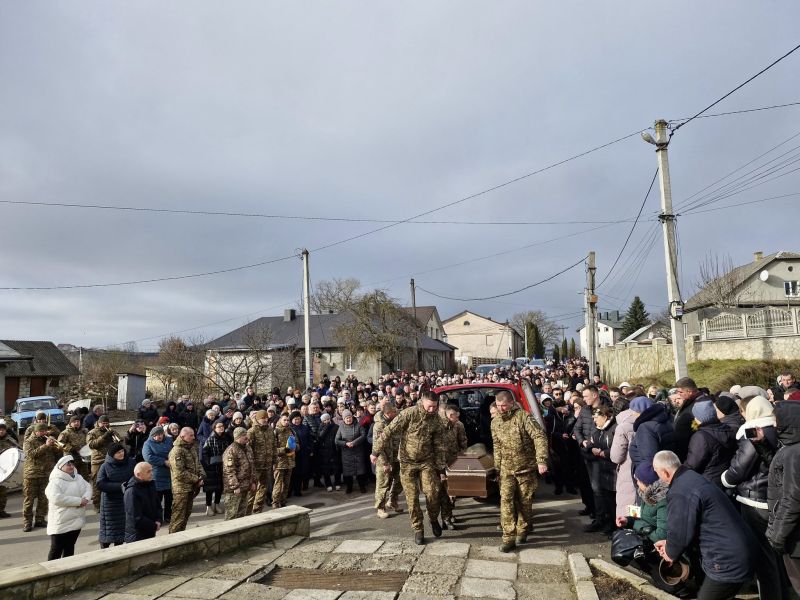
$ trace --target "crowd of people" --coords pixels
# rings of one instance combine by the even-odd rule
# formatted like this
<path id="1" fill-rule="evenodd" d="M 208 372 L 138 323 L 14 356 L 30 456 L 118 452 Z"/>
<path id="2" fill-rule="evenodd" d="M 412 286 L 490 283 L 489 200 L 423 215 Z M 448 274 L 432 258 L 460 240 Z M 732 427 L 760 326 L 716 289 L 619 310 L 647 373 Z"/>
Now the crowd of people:
<path id="1" fill-rule="evenodd" d="M 527 540 L 534 493 L 541 477 L 553 485 L 555 495 L 579 493 L 589 520 L 584 531 L 609 535 L 615 560 L 657 573 L 666 565 L 691 574 L 701 599 L 730 598 L 754 576 L 762 599 L 796 599 L 800 583 L 800 483 L 800 387 L 791 373 L 782 373 L 774 386 L 737 385 L 721 393 L 699 388 L 691 378 L 679 379 L 671 390 L 623 383 L 609 387 L 580 360 L 544 368 L 496 369 L 486 374 L 392 373 L 375 381 L 324 377 L 316 387 L 257 395 L 254 389 L 196 403 L 185 396 L 159 410 L 149 399 L 143 403 L 136 421 L 124 437 L 113 432 L 100 406 L 87 415 L 75 415 L 59 438 L 40 417 L 25 435 L 24 531 L 46 524 L 52 539 L 51 558 L 69 555 L 81 526 L 82 508 L 92 502 L 100 515 L 100 543 L 104 547 L 154 536 L 163 524 L 172 532 L 185 529 L 195 496 L 204 491 L 207 516 L 223 512 L 228 520 L 286 504 L 288 496 L 300 496 L 312 485 L 330 492 L 365 493 L 374 481 L 376 517 L 385 518 L 402 510 L 398 497 L 404 491 L 416 542 L 424 543 L 424 520 L 418 496 L 426 496 L 427 519 L 435 537 L 456 524 L 445 470 L 468 445 L 458 406 L 440 401 L 433 389 L 453 384 L 529 382 L 539 406 L 540 420 L 522 410 L 511 393 L 498 393 L 490 408 L 494 458 L 499 477 L 504 552 Z M 90 466 L 73 458 L 86 443 L 91 450 Z M 0 447 L 9 444 L 5 426 L 0 422 Z"/>

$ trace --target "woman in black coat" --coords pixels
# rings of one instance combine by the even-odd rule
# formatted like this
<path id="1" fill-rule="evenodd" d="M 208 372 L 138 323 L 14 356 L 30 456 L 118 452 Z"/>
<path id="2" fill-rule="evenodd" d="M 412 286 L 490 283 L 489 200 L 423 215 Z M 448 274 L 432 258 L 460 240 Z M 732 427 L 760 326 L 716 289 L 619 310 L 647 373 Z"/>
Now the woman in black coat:
<path id="1" fill-rule="evenodd" d="M 311 462 L 314 446 L 313 446 L 311 430 L 308 426 L 304 424 L 302 414 L 298 411 L 293 411 L 290 415 L 290 426 L 299 444 L 299 449 L 295 454 L 295 467 L 292 472 L 291 476 L 289 496 L 302 496 L 302 489 L 307 489 L 308 479 L 311 472 Z"/>
<path id="2" fill-rule="evenodd" d="M 203 445 L 201 455 L 201 463 L 206 473 L 203 488 L 206 494 L 206 513 L 208 517 L 221 512 L 219 506 L 223 489 L 223 463 L 222 456 L 224 452 L 231 444 L 233 440 L 226 430 L 225 422 L 219 418 L 212 427 L 213 432 Z"/>
<path id="3" fill-rule="evenodd" d="M 341 482 L 341 473 L 339 468 L 338 451 L 335 441 L 338 428 L 332 421 L 330 413 L 321 414 L 321 422 L 316 443 L 315 458 L 316 467 L 325 484 L 328 492 L 333 491 L 333 485 L 338 492 Z"/>
<path id="4" fill-rule="evenodd" d="M 342 415 L 344 422 L 339 427 L 335 440 L 342 453 L 342 471 L 347 493 L 353 493 L 353 477 L 357 479 L 361 493 L 366 492 L 366 467 L 363 458 L 364 447 L 366 440 L 366 434 L 349 410 L 343 410 Z"/>
<path id="5" fill-rule="evenodd" d="M 179 415 L 176 402 L 170 400 L 167 404 L 162 416 L 167 418 L 171 422 L 178 422 Z"/>
<path id="6" fill-rule="evenodd" d="M 101 500 L 99 517 L 99 540 L 101 548 L 108 548 L 111 544 L 120 545 L 124 543 L 126 524 L 123 493 L 123 487 L 133 475 L 134 462 L 128 458 L 126 451 L 122 445 L 115 443 L 110 446 L 105 461 L 100 467 L 97 477 L 96 484 L 101 493 Z"/>
<path id="7" fill-rule="evenodd" d="M 701 474 L 721 489 L 724 489 L 721 479 L 722 474 L 729 466 L 737 448 L 737 443 L 735 438 L 736 432 L 718 420 L 712 401 L 701 401 L 694 404 L 692 408 L 692 414 L 700 425 L 689 441 L 687 457 L 683 464 Z"/>
<path id="8" fill-rule="evenodd" d="M 552 428 L 550 432 L 550 455 L 552 466 L 552 475 L 555 486 L 555 495 L 561 495 L 565 486 L 569 494 L 577 494 L 578 480 L 576 458 L 578 460 L 577 443 L 570 437 L 576 421 L 572 412 L 562 398 L 552 402 Z"/>
<path id="9" fill-rule="evenodd" d="M 587 459 L 591 483 L 595 498 L 595 520 L 583 529 L 588 532 L 602 531 L 609 536 L 616 528 L 615 518 L 616 500 L 615 488 L 616 484 L 616 465 L 610 460 L 610 451 L 616 427 L 616 423 L 611 407 L 602 405 L 593 409 L 592 415 L 595 426 L 589 445 L 586 449 Z"/>

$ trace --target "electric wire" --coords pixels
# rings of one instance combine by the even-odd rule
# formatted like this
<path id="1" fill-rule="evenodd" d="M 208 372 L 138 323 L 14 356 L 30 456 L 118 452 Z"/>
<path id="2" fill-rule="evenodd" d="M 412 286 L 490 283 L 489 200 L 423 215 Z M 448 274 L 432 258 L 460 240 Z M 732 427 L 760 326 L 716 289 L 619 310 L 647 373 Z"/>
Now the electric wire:
<path id="1" fill-rule="evenodd" d="M 704 114 L 694 118 L 708 118 L 726 116 L 748 113 L 770 110 L 788 107 L 800 106 L 800 101 L 767 106 L 745 109 L 709 114 Z M 667 122 L 673 124 L 683 121 L 687 121 L 692 117 L 686 117 L 684 118 L 672 119 Z"/>

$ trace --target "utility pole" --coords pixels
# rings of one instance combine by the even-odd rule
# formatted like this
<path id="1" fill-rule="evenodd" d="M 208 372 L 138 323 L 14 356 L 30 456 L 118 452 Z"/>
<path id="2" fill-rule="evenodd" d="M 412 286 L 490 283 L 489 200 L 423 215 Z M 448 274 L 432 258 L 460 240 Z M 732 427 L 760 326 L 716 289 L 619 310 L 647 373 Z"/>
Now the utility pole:
<path id="1" fill-rule="evenodd" d="M 413 361 L 415 373 L 419 371 L 419 339 L 418 330 L 419 324 L 417 320 L 416 300 L 415 287 L 415 281 L 413 277 L 410 281 L 411 294 L 412 310 L 414 322 L 414 359 Z"/>
<path id="2" fill-rule="evenodd" d="M 667 121 L 662 119 L 655 122 L 655 143 L 659 172 L 659 179 L 661 194 L 661 212 L 658 217 L 662 224 L 665 254 L 668 297 L 669 301 L 670 321 L 676 380 L 688 376 L 688 372 L 682 321 L 683 307 L 678 283 L 677 262 L 676 226 L 675 221 L 676 217 L 673 212 L 668 156 L 668 150 L 669 138 Z M 647 136 L 643 136 L 647 142 L 654 143 Z"/>
<path id="3" fill-rule="evenodd" d="M 595 293 L 595 275 L 596 271 L 595 260 L 595 251 L 590 251 L 588 255 L 587 264 L 587 283 L 585 297 L 585 322 L 587 337 L 587 357 L 588 364 L 589 378 L 591 381 L 596 373 L 596 339 L 597 321 L 596 308 L 598 299 Z"/>
<path id="4" fill-rule="evenodd" d="M 528 355 L 528 329 L 527 327 L 528 323 L 527 319 L 523 322 L 524 328 L 524 350 L 523 354 L 527 357 L 525 358 L 530 358 Z"/>
<path id="5" fill-rule="evenodd" d="M 310 336 L 310 300 L 309 296 L 310 284 L 309 253 L 307 249 L 303 249 L 301 253 L 304 273 L 303 284 L 304 325 L 305 366 L 305 380 L 307 389 L 312 387 L 312 360 Z"/>

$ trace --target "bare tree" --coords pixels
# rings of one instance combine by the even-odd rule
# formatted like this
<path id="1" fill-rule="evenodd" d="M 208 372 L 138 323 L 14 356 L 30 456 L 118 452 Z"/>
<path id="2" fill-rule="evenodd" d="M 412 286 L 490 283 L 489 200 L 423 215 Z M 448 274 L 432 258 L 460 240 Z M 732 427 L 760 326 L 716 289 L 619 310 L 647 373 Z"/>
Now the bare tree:
<path id="1" fill-rule="evenodd" d="M 324 314 L 329 312 L 340 313 L 350 308 L 357 298 L 357 290 L 361 287 L 360 280 L 353 278 L 347 278 L 343 279 L 335 278 L 333 279 L 320 281 L 315 284 L 309 298 L 310 310 L 312 314 Z"/>
<path id="2" fill-rule="evenodd" d="M 699 265 L 699 278 L 696 285 L 702 292 L 710 304 L 721 307 L 730 307 L 737 305 L 737 290 L 743 279 L 734 268 L 733 262 L 730 256 L 709 253 Z"/>
<path id="3" fill-rule="evenodd" d="M 75 390 L 76 395 L 92 398 L 93 402 L 100 401 L 106 407 L 116 407 L 118 384 L 118 373 L 129 372 L 140 372 L 142 368 L 140 359 L 136 354 L 136 347 L 132 344 L 105 350 L 93 349 L 83 350 L 82 388 Z"/>
<path id="4" fill-rule="evenodd" d="M 668 307 L 663 310 L 651 316 L 653 327 L 652 329 L 653 337 L 665 338 L 669 342 L 671 342 L 671 330 L 670 321 L 671 317 Z"/>
<path id="5" fill-rule="evenodd" d="M 531 310 L 523 312 L 517 313 L 510 318 L 509 323 L 520 335 L 524 337 L 526 324 L 529 323 L 535 325 L 545 345 L 553 345 L 559 342 L 561 338 L 560 331 L 556 323 L 548 318 L 546 314 L 540 310 Z"/>

